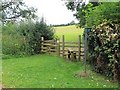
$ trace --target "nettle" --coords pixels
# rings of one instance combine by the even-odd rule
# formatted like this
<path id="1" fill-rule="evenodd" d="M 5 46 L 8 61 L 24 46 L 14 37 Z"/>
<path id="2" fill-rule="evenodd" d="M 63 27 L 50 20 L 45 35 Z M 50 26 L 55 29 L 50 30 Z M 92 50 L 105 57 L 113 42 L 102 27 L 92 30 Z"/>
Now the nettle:
<path id="1" fill-rule="evenodd" d="M 88 34 L 88 47 L 90 62 L 92 62 L 93 65 L 95 70 L 98 72 L 102 73 L 108 76 L 113 76 L 114 80 L 116 81 L 120 81 L 120 28 L 119 30 L 120 26 L 120 25 L 116 24 L 106 23 L 106 22 L 101 24 L 92 31 L 89 33 Z"/>

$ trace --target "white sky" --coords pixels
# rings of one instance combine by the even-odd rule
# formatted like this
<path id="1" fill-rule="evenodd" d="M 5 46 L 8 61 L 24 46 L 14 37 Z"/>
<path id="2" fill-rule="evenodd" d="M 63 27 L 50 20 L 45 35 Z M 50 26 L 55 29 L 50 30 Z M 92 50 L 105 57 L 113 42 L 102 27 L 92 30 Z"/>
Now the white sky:
<path id="1" fill-rule="evenodd" d="M 64 3 L 65 3 L 64 1 L 60 0 L 24 0 L 25 2 L 28 6 L 32 6 L 38 9 L 37 14 L 40 18 L 41 17 L 43 16 L 45 19 L 47 24 L 65 24 L 70 23 L 73 19 L 76 23 L 77 21 L 73 15 L 73 12 L 67 9 L 67 8 Z"/>

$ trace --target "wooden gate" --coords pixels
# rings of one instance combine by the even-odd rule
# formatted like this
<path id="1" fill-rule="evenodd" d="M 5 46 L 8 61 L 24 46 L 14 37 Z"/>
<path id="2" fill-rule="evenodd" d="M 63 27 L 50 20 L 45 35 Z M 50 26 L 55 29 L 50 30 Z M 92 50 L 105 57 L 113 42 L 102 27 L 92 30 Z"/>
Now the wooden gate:
<path id="1" fill-rule="evenodd" d="M 42 41 L 41 52 L 50 54 L 64 57 L 65 58 L 72 60 L 74 60 L 78 61 L 84 58 L 83 55 L 84 57 L 84 46 L 82 42 L 80 34 L 78 37 L 78 41 L 74 42 L 67 42 L 65 41 L 65 37 L 63 34 L 62 39 L 62 41 L 55 39 L 57 40 L 44 40 L 43 36 L 42 39 Z"/>

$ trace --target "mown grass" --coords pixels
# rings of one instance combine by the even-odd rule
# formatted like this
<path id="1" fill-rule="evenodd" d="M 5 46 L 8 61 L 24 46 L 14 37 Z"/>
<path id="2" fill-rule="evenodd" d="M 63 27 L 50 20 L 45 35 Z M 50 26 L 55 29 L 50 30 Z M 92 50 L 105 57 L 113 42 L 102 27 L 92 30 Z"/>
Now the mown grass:
<path id="1" fill-rule="evenodd" d="M 78 35 L 83 35 L 83 33 L 84 29 L 80 28 L 75 25 L 71 25 L 69 26 L 64 26 L 54 27 L 55 31 L 55 35 L 59 38 L 60 38 L 61 41 L 62 39 L 62 35 L 65 35 L 65 41 L 78 41 Z"/>
<path id="2" fill-rule="evenodd" d="M 0 26 L 0 85 L 2 82 L 2 31 Z"/>
<path id="3" fill-rule="evenodd" d="M 0 56 L 0 85 L 2 82 L 2 59 L 1 61 L 2 58 Z"/>
<path id="4" fill-rule="evenodd" d="M 83 71 L 84 67 L 83 63 L 81 62 L 71 62 L 62 58 L 53 56 L 45 55 L 36 55 L 34 56 L 26 57 L 22 58 L 18 58 L 10 59 L 3 60 L 3 68 L 2 66 L 3 72 L 3 84 L 5 87 L 14 88 L 14 87 L 17 88 L 116 88 L 117 86 L 117 84 L 111 82 L 98 74 L 91 72 L 93 71 L 88 71 L 90 72 L 89 77 L 75 77 L 75 73 L 77 73 Z M 88 65 L 87 67 L 89 68 Z"/>

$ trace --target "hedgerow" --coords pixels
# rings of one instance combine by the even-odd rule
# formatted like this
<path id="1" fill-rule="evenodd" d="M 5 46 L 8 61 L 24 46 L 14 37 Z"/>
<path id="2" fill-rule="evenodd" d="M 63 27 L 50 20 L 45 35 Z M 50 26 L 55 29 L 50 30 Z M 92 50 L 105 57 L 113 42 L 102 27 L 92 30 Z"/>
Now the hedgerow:
<path id="1" fill-rule="evenodd" d="M 9 23 L 3 26 L 2 27 L 2 49 L 3 55 L 19 57 L 20 56 L 31 55 L 36 54 L 40 54 L 41 41 L 41 37 L 44 37 L 46 39 L 52 39 L 54 35 L 54 33 L 52 27 L 48 26 L 44 21 L 44 19 L 39 20 L 41 21 L 34 22 L 30 21 L 24 22 L 22 22 L 18 24 L 13 23 Z"/>
<path id="2" fill-rule="evenodd" d="M 118 28 L 114 29 L 110 27 L 110 23 L 104 23 L 100 25 L 95 29 L 93 30 L 89 33 L 88 34 L 88 47 L 90 63 L 93 65 L 95 71 L 106 75 L 112 77 L 113 77 L 114 80 L 120 82 L 120 28 L 119 30 L 120 26 L 120 25 L 116 25 L 116 27 Z"/>

